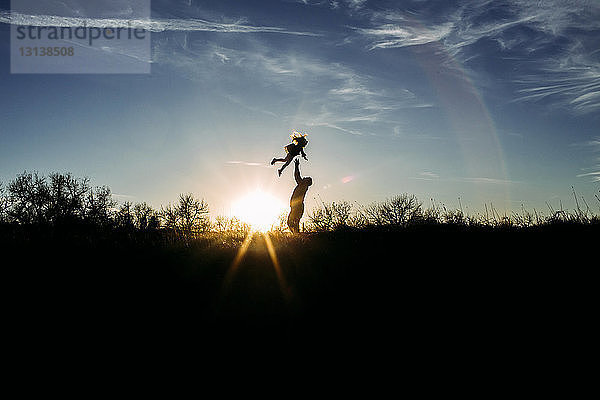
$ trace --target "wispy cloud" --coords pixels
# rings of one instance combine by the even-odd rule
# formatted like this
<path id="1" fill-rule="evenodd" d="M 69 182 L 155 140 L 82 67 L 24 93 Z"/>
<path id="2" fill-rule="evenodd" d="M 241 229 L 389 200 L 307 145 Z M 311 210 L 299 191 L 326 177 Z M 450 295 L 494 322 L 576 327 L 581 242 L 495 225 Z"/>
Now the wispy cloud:
<path id="1" fill-rule="evenodd" d="M 366 0 L 288 0 L 291 1 L 309 6 L 323 6 L 328 7 L 334 9 L 338 9 L 343 6 L 347 8 L 352 11 L 359 10 L 366 4 Z"/>
<path id="2" fill-rule="evenodd" d="M 439 178 L 439 175 L 430 171 L 423 171 L 425 172 L 421 172 L 419 175 L 426 178 L 435 179 Z"/>
<path id="3" fill-rule="evenodd" d="M 113 197 L 117 199 L 119 201 L 131 201 L 136 199 L 136 196 L 124 194 L 119 194 L 113 193 L 112 196 Z"/>
<path id="4" fill-rule="evenodd" d="M 231 102 L 251 111 L 260 113 L 268 115 L 274 117 L 278 117 L 278 115 L 271 111 L 249 104 L 243 100 L 238 96 L 236 96 L 232 94 L 225 94 L 224 97 L 231 101 Z"/>
<path id="5" fill-rule="evenodd" d="M 255 162 L 250 162 L 233 160 L 231 161 L 226 161 L 226 164 L 233 165 L 253 166 L 264 166 L 267 164 Z"/>
<path id="6" fill-rule="evenodd" d="M 441 177 L 439 175 L 433 172 L 429 171 L 424 171 L 420 173 L 419 172 L 418 176 L 409 178 L 414 180 L 429 181 L 437 180 Z"/>
<path id="7" fill-rule="evenodd" d="M 421 45 L 439 41 L 446 37 L 451 31 L 453 26 L 452 22 L 433 27 L 415 26 L 403 26 L 391 24 L 384 24 L 374 28 L 354 28 L 358 33 L 372 39 L 371 49 L 382 48 L 396 48 Z"/>
<path id="8" fill-rule="evenodd" d="M 192 18 L 186 19 L 148 19 L 100 18 L 70 17 L 51 15 L 37 15 L 25 14 L 7 11 L 0 11 L 0 23 L 15 25 L 49 27 L 78 27 L 82 26 L 100 28 L 138 28 L 153 32 L 183 31 L 187 32 L 196 31 L 231 33 L 269 33 L 312 36 L 320 36 L 320 33 L 295 31 L 273 26 L 254 26 L 239 22 L 233 23 L 224 23 Z"/>
<path id="9" fill-rule="evenodd" d="M 398 110 L 430 106 L 410 91 L 401 87 L 400 83 L 385 81 L 359 72 L 347 65 L 311 56 L 305 53 L 275 51 L 263 42 L 252 40 L 247 41 L 244 49 L 204 42 L 183 46 L 180 41 L 174 41 L 169 38 L 154 41 L 153 62 L 175 68 L 184 75 L 202 82 L 226 82 L 219 87 L 233 87 L 234 92 L 223 93 L 223 96 L 247 109 L 287 120 L 294 126 L 304 125 L 325 127 L 353 135 L 373 134 L 376 130 L 372 128 L 378 124 L 398 124 Z M 294 108 L 294 114 L 289 114 L 289 108 L 280 104 L 262 105 L 256 98 L 256 92 L 250 96 L 251 91 L 240 92 L 237 88 L 255 85 L 260 88 L 269 87 L 272 94 L 275 90 L 279 97 L 295 104 L 302 99 L 302 107 Z"/>
<path id="10" fill-rule="evenodd" d="M 544 60 L 544 65 L 539 67 L 535 74 L 528 74 L 515 79 L 514 83 L 519 87 L 515 101 L 519 102 L 528 101 L 546 101 L 572 110 L 576 113 L 583 114 L 600 111 L 600 66 L 590 55 L 575 52 L 570 54 L 564 54 L 552 59 Z"/>
<path id="11" fill-rule="evenodd" d="M 468 178 L 464 178 L 460 179 L 460 180 L 471 183 L 478 184 L 483 184 L 504 185 L 510 185 L 515 184 L 521 182 L 510 180 L 485 177 L 466 177 Z"/>
<path id="12" fill-rule="evenodd" d="M 363 132 L 356 130 L 349 129 L 341 127 L 332 123 L 326 122 L 312 122 L 310 121 L 305 123 L 307 126 L 314 127 L 325 127 L 329 128 L 345 133 L 353 135 L 357 135 L 359 136 L 363 135 Z"/>
<path id="13" fill-rule="evenodd" d="M 591 172 L 577 175 L 577 177 L 590 177 L 593 183 L 594 182 L 600 182 L 600 171 L 594 171 L 596 172 Z M 599 167 L 600 167 L 600 166 L 596 166 Z"/>
<path id="14" fill-rule="evenodd" d="M 368 17 L 365 26 L 352 27 L 353 32 L 366 41 L 370 50 L 432 45 L 467 65 L 484 51 L 489 52 L 494 47 L 477 45 L 485 40 L 497 43 L 500 53 L 482 54 L 487 57 L 498 57 L 513 64 L 513 79 L 507 83 L 515 86 L 515 101 L 544 101 L 582 114 L 600 111 L 600 48 L 597 40 L 590 40 L 591 33 L 600 31 L 600 3 L 585 1 L 556 1 L 536 2 L 512 0 L 499 2 L 486 0 L 466 4 L 435 14 L 426 7 L 420 8 L 416 4 L 414 9 L 362 10 Z"/>
<path id="15" fill-rule="evenodd" d="M 591 140 L 580 143 L 573 144 L 574 146 L 593 156 L 591 163 L 592 165 L 588 167 L 582 168 L 583 173 L 577 175 L 576 177 L 581 178 L 586 178 L 591 179 L 592 182 L 600 182 L 600 137 L 596 137 Z"/>
<path id="16" fill-rule="evenodd" d="M 429 12 L 410 9 L 398 10 L 372 10 L 368 13 L 370 28 L 353 28 L 360 34 L 372 42 L 372 48 L 402 47 L 415 46 L 436 42 L 452 51 L 486 38 L 501 41 L 504 48 L 512 48 L 532 39 L 517 32 L 511 32 L 512 38 L 503 36 L 507 32 L 516 27 L 526 27 L 556 37 L 571 29 L 580 29 L 591 31 L 600 27 L 600 21 L 597 17 L 600 11 L 598 5 L 594 5 L 587 1 L 574 1 L 570 2 L 558 1 L 536 2 L 512 0 L 502 1 L 479 0 L 444 11 L 445 16 L 433 15 Z"/>

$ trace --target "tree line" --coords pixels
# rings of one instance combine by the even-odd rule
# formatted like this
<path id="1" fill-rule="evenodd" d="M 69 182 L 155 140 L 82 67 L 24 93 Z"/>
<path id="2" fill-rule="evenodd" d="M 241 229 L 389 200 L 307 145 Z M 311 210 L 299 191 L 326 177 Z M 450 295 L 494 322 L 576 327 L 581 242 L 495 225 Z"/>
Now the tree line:
<path id="1" fill-rule="evenodd" d="M 69 173 L 52 173 L 47 176 L 25 172 L 6 184 L 0 183 L 0 224 L 5 225 L 59 227 L 83 226 L 132 232 L 159 232 L 172 239 L 193 239 L 206 232 L 233 232 L 246 234 L 251 230 L 250 226 L 234 217 L 217 216 L 211 221 L 208 202 L 190 193 L 180 194 L 176 202 L 156 209 L 144 202 L 134 203 L 127 201 L 121 204 L 114 199 L 109 186 L 92 186 L 88 178 L 78 178 Z M 544 215 L 535 210 L 531 213 L 523 208 L 521 212 L 501 215 L 490 205 L 485 214 L 468 215 L 461 209 L 450 209 L 443 205 L 439 206 L 432 201 L 432 207 L 426 207 L 415 195 L 403 194 L 364 206 L 343 201 L 327 203 L 323 202 L 308 213 L 303 226 L 303 231 L 318 232 L 342 230 L 397 229 L 418 226 L 435 226 L 503 228 L 526 228 L 560 223 L 583 224 L 599 224 L 600 219 L 583 199 L 586 208 L 582 208 L 573 189 L 577 207 L 574 211 L 554 210 L 549 206 L 550 214 Z M 286 231 L 286 214 L 271 228 L 276 231 Z"/>
<path id="2" fill-rule="evenodd" d="M 6 184 L 0 183 L 0 223 L 12 225 L 64 227 L 87 226 L 135 231 L 151 231 L 162 230 L 182 238 L 192 238 L 210 229 L 209 206 L 203 199 L 199 199 L 190 193 L 180 195 L 177 202 L 156 210 L 145 202 L 134 203 L 127 201 L 120 205 L 114 198 L 108 186 L 92 186 L 88 178 L 78 178 L 69 173 L 51 173 L 47 177 L 36 172 L 32 173 L 25 172 Z"/>

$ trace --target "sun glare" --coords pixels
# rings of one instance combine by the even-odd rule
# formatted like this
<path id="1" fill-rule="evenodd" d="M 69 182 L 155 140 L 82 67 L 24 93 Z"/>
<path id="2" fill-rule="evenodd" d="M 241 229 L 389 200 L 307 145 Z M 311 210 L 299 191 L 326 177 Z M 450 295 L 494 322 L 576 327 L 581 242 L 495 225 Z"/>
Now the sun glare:
<path id="1" fill-rule="evenodd" d="M 270 230 L 273 225 L 277 223 L 281 214 L 286 211 L 286 206 L 282 201 L 271 195 L 261 190 L 257 190 L 247 194 L 232 204 L 231 213 L 233 217 L 237 217 L 242 221 L 249 224 L 255 230 L 263 232 Z"/>

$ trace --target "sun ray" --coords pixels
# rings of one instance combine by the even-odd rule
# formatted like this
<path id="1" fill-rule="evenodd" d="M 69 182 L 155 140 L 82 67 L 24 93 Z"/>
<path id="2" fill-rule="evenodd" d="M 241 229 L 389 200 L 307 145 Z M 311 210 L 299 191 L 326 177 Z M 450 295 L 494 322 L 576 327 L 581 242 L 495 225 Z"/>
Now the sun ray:
<path id="1" fill-rule="evenodd" d="M 239 249 L 227 272 L 223 282 L 222 289 L 222 293 L 226 292 L 231 284 L 239 266 L 245 255 L 252 240 L 253 236 L 253 232 L 249 232 L 246 236 Z"/>
<path id="2" fill-rule="evenodd" d="M 262 233 L 267 249 L 278 279 L 279 285 L 284 296 L 286 301 L 289 301 L 291 294 L 291 290 L 286 281 L 284 276 L 274 247 L 270 237 L 270 232 L 265 232 L 267 233 Z"/>

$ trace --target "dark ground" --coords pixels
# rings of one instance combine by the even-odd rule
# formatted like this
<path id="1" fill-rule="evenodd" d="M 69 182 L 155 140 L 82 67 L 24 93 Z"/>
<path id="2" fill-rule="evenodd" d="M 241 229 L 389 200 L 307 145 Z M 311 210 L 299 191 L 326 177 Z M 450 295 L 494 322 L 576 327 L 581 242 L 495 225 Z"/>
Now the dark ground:
<path id="1" fill-rule="evenodd" d="M 349 354 L 364 352 L 408 360 L 468 360 L 475 365 L 490 359 L 509 362 L 515 358 L 550 362 L 583 351 L 595 319 L 596 281 L 594 273 L 598 266 L 598 226 L 561 226 L 538 231 L 449 231 L 443 228 L 406 230 L 398 232 L 342 232 L 271 236 L 286 287 L 282 289 L 262 236 L 257 234 L 228 284 L 224 283 L 242 239 L 216 235 L 189 244 L 167 245 L 151 236 L 46 230 L 3 229 L 2 234 L 4 313 L 4 329 L 9 347 L 25 354 L 113 354 L 117 352 L 170 350 L 188 352 L 250 347 L 258 351 L 266 350 L 302 353 L 305 349 L 336 349 Z"/>

